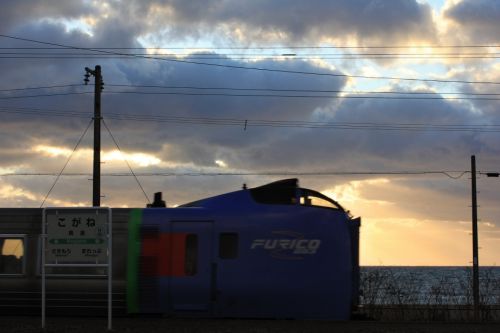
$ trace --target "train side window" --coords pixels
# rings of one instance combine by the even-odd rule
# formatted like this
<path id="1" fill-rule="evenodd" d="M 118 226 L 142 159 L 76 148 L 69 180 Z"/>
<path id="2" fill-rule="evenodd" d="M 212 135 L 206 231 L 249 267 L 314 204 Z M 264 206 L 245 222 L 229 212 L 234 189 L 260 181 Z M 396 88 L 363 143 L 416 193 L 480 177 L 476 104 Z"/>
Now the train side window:
<path id="1" fill-rule="evenodd" d="M 10 235 L 0 235 L 0 275 L 23 275 L 25 272 L 25 248 L 26 244 L 25 239 L 25 235 Z"/>
<path id="2" fill-rule="evenodd" d="M 187 234 L 185 242 L 185 275 L 189 276 L 193 276 L 197 274 L 198 252 L 198 236 L 194 234 Z"/>
<path id="3" fill-rule="evenodd" d="M 219 257 L 222 259 L 235 259 L 238 257 L 238 253 L 239 237 L 237 233 L 221 233 L 219 239 Z"/>

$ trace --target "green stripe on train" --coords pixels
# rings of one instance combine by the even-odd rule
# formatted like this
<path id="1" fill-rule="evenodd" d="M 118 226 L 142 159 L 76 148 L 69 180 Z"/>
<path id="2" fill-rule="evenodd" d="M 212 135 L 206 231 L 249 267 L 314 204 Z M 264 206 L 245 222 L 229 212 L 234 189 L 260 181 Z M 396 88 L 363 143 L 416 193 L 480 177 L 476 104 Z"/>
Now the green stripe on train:
<path id="1" fill-rule="evenodd" d="M 128 227 L 128 248 L 127 271 L 127 307 L 128 313 L 139 313 L 138 294 L 138 262 L 140 254 L 140 248 L 141 244 L 140 235 L 140 227 L 142 219 L 142 209 L 133 209 L 130 213 Z"/>

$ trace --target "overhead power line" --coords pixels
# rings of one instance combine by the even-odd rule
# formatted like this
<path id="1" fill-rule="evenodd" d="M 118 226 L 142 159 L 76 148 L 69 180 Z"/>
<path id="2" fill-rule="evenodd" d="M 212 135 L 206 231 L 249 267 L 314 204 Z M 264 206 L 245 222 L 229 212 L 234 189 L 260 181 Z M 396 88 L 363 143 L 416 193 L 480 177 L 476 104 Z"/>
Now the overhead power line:
<path id="1" fill-rule="evenodd" d="M 411 91 L 360 91 L 338 90 L 303 89 L 286 89 L 264 88 L 249 88 L 227 87 L 216 86 L 212 87 L 188 86 L 175 86 L 153 85 L 144 85 L 122 84 L 112 84 L 105 84 L 109 87 L 121 87 L 144 88 L 173 89 L 204 90 L 216 90 L 239 91 L 254 91 L 277 92 L 296 92 L 319 93 L 332 93 L 355 94 L 393 94 L 416 95 L 451 95 L 480 96 L 493 96 L 500 95 L 500 93 L 478 93 L 456 92 L 449 92 L 431 91 L 427 92 Z"/>
<path id="2" fill-rule="evenodd" d="M 226 91 L 240 91 L 263 92 L 289 92 L 312 93 L 324 93 L 347 94 L 356 94 L 397 95 L 418 95 L 422 96 L 429 95 L 446 95 L 469 96 L 500 96 L 500 93 L 459 92 L 423 91 L 392 91 L 388 90 L 384 91 L 370 91 L 348 90 L 336 90 L 314 89 L 303 89 L 271 88 L 267 87 L 263 88 L 253 87 L 246 87 L 212 86 L 179 86 L 171 85 L 167 86 L 163 85 L 153 85 L 119 84 L 107 83 L 106 86 L 111 87 L 143 88 L 152 89 L 192 90 L 211 91 L 219 90 Z M 31 87 L 24 87 L 5 89 L 0 89 L 0 93 L 4 93 L 31 90 L 38 90 L 80 87 L 93 86 L 93 84 L 83 85 L 85 84 L 66 84 L 64 85 L 43 86 Z M 18 97 L 26 97 L 22 95 Z"/>
<path id="3" fill-rule="evenodd" d="M 417 53 L 419 52 L 405 53 L 396 52 L 372 53 L 363 52 L 335 53 L 286 53 L 280 52 L 276 53 L 251 53 L 247 52 L 239 53 L 232 53 L 204 52 L 192 51 L 183 53 L 178 52 L 174 53 L 157 53 L 145 52 L 127 53 L 127 55 L 142 55 L 146 56 L 151 55 L 155 55 L 169 57 L 175 57 L 180 56 L 184 57 L 191 56 L 242 56 L 249 57 L 272 56 L 288 56 L 292 57 L 297 56 L 376 56 L 459 56 L 499 56 L 500 52 L 469 52 L 465 53 L 461 52 L 433 53 Z M 15 56 L 15 55 L 36 56 L 40 55 L 55 56 L 92 56 L 97 54 L 95 52 L 87 53 L 83 51 L 72 52 L 68 52 L 68 49 L 62 49 L 67 51 L 65 52 L 0 52 L 0 55 Z M 103 54 L 105 55 L 114 56 L 114 54 Z M 98 48 L 92 48 L 98 50 L 102 50 Z"/>
<path id="4" fill-rule="evenodd" d="M 30 95 L 10 96 L 2 96 L 1 95 L 0 100 L 15 99 L 33 98 L 44 97 L 64 96 L 72 95 L 76 95 L 93 94 L 93 92 L 88 91 L 90 92 L 72 92 L 60 93 L 42 94 Z"/>
<path id="5" fill-rule="evenodd" d="M 153 88 L 172 89 L 176 91 L 166 91 L 110 90 L 104 91 L 105 94 L 148 95 L 195 96 L 241 97 L 280 98 L 306 98 L 354 99 L 417 100 L 466 100 L 495 101 L 499 100 L 500 93 L 487 93 L 441 92 L 385 91 L 354 91 L 332 90 L 296 89 L 240 88 L 206 87 L 176 87 L 117 85 L 110 84 L 107 86 L 126 87 L 138 87 Z M 82 92 L 68 92 L 28 95 L 14 95 L 0 96 L 0 100 L 46 97 L 92 94 L 94 92 L 88 91 Z M 17 88 L 0 90 L 0 93 L 13 92 L 37 89 L 48 89 L 60 86 L 54 86 L 52 87 L 43 87 Z M 267 92 L 267 94 L 263 93 L 227 93 L 230 92 Z M 181 89 L 194 91 L 179 91 Z M 209 92 L 211 91 L 224 91 L 222 92 Z M 208 92 L 198 92 L 200 91 L 210 91 Z M 281 94 L 285 92 L 289 94 Z"/>
<path id="6" fill-rule="evenodd" d="M 428 45 L 417 45 L 413 46 L 403 45 L 370 45 L 366 46 L 354 45 L 339 46 L 297 45 L 269 46 L 243 46 L 239 47 L 225 46 L 194 46 L 172 47 L 154 47 L 156 46 L 144 47 L 94 47 L 95 49 L 110 50 L 146 50 L 150 49 L 165 50 L 254 50 L 297 49 L 429 49 L 436 48 L 440 49 L 445 48 L 453 49 L 474 48 L 499 48 L 500 45 L 436 45 L 430 44 Z M 0 49 L 12 50 L 13 49 L 36 50 L 52 50 L 56 49 L 63 50 L 67 47 L 59 46 L 54 46 L 52 47 L 0 47 Z"/>
<path id="7" fill-rule="evenodd" d="M 393 99 L 398 100 L 471 100 L 494 101 L 500 100 L 500 98 L 490 97 L 449 97 L 445 98 L 441 96 L 430 97 L 394 96 L 372 96 L 350 95 L 306 95 L 274 94 L 240 94 L 218 93 L 185 92 L 158 92 L 136 91 L 109 91 L 109 90 L 102 93 L 109 94 L 119 94 L 142 95 L 167 95 L 190 96 L 207 96 L 230 97 L 249 97 L 272 98 L 302 98 L 306 99 L 311 98 L 315 99 L 319 98 L 340 99 L 380 99 L 389 100 Z"/>
<path id="8" fill-rule="evenodd" d="M 90 59 L 123 59 L 128 58 L 133 59 L 132 56 L 152 56 L 168 60 L 175 60 L 181 58 L 187 58 L 190 60 L 220 60 L 224 61 L 241 60 L 277 59 L 282 60 L 306 60 L 317 59 L 330 60 L 343 59 L 347 60 L 378 59 L 398 59 L 402 60 L 421 59 L 435 60 L 446 59 L 496 59 L 500 58 L 500 53 L 495 52 L 453 53 L 433 53 L 429 54 L 415 53 L 355 53 L 351 52 L 347 53 L 263 53 L 226 53 L 222 52 L 216 53 L 211 52 L 181 53 L 150 53 L 152 52 L 133 53 L 127 52 L 127 56 L 121 55 L 97 53 L 82 52 L 39 52 L 0 52 L 0 59 Z"/>
<path id="9" fill-rule="evenodd" d="M 392 80 L 426 82 L 447 83 L 480 84 L 500 84 L 500 82 L 490 81 L 477 81 L 455 80 L 416 78 L 411 78 L 384 76 L 382 76 L 349 75 L 345 74 L 326 72 L 318 72 L 302 71 L 279 69 L 257 67 L 236 65 L 210 63 L 198 61 L 175 59 L 166 59 L 161 57 L 137 55 L 99 49 L 82 47 L 42 41 L 31 39 L 1 34 L 0 37 L 16 40 L 60 47 L 68 49 L 85 50 L 105 54 L 111 54 L 121 56 L 128 56 L 140 59 L 144 59 L 159 60 L 171 62 L 199 65 L 234 69 L 281 73 L 307 75 L 315 76 L 332 77 L 358 78 L 365 79 Z"/>
<path id="10" fill-rule="evenodd" d="M 267 120 L 233 119 L 202 118 L 172 117 L 135 117 L 133 116 L 125 117 L 113 115 L 108 115 L 107 118 L 130 121 L 142 121 L 160 123 L 192 124 L 199 125 L 212 125 L 235 126 L 243 128 L 258 127 L 283 128 L 325 129 L 356 130 L 391 131 L 425 131 L 448 132 L 467 132 L 490 133 L 496 133 L 500 132 L 498 125 L 442 125 L 432 124 L 428 125 L 418 124 L 372 123 L 327 122 L 288 121 L 280 120 Z"/>
<path id="11" fill-rule="evenodd" d="M 128 177 L 132 176 L 151 177 L 168 177 L 187 176 L 191 177 L 208 176 L 408 176 L 431 175 L 443 175 L 452 179 L 460 179 L 466 174 L 470 173 L 470 171 L 442 170 L 434 171 L 361 171 L 357 172 L 347 171 L 324 171 L 302 172 L 278 171 L 252 172 L 165 172 L 135 173 L 134 175 L 127 173 L 102 173 L 101 175 L 105 177 Z M 6 173 L 0 174 L 0 177 L 27 176 L 55 176 L 59 174 L 55 173 L 33 173 L 21 172 L 19 173 Z M 67 173 L 62 176 L 71 177 L 91 176 L 91 173 Z"/>
<path id="12" fill-rule="evenodd" d="M 0 89 L 0 92 L 10 92 L 17 91 L 34 90 L 47 89 L 66 88 L 72 87 L 85 86 L 82 84 L 67 84 L 63 85 L 56 85 L 48 86 L 28 87 L 18 88 L 4 89 Z"/>
<path id="13" fill-rule="evenodd" d="M 27 108 L 8 106 L 0 106 L 0 113 L 5 113 L 24 114 L 32 116 L 38 116 L 61 117 L 75 117 L 88 118 L 93 115 L 87 112 L 83 112 L 67 110 L 46 109 L 34 108 Z"/>
<path id="14" fill-rule="evenodd" d="M 234 126 L 244 128 L 256 127 L 279 128 L 329 129 L 346 130 L 398 131 L 424 131 L 447 132 L 466 132 L 489 133 L 500 133 L 500 124 L 441 124 L 429 123 L 425 124 L 411 123 L 390 123 L 368 122 L 341 122 L 337 121 L 331 122 L 312 121 L 263 119 L 227 118 L 196 117 L 176 116 L 161 116 L 107 112 L 106 119 L 112 119 L 122 121 L 129 121 L 163 123 L 168 123 L 190 125 L 221 126 Z M 26 114 L 32 116 L 44 116 L 88 118 L 92 117 L 91 113 L 68 110 L 62 110 L 0 106 L 0 113 Z"/>

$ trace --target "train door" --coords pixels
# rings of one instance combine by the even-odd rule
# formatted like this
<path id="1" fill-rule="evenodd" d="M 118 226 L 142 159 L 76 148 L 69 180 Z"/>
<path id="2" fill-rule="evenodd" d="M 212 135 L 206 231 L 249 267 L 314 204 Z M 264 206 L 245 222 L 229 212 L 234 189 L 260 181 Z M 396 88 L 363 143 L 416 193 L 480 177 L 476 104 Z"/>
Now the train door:
<path id="1" fill-rule="evenodd" d="M 211 300 L 213 293 L 213 277 L 212 256 L 213 246 L 212 241 L 213 229 L 213 225 L 212 221 L 175 221 L 171 223 L 172 234 L 183 235 L 184 242 L 184 246 L 174 246 L 172 250 L 172 263 L 185 267 L 183 276 L 172 276 L 169 290 L 170 308 L 175 313 L 189 312 L 207 313 L 210 311 Z"/>

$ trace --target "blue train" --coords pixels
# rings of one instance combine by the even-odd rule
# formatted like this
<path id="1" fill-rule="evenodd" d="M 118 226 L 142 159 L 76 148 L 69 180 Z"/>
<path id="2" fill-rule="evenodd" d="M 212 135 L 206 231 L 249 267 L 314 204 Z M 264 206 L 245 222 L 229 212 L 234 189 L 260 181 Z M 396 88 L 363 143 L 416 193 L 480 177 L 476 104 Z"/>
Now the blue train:
<path id="1" fill-rule="evenodd" d="M 197 314 L 224 317 L 327 319 L 347 320 L 357 304 L 359 284 L 359 258 L 358 253 L 360 218 L 352 219 L 346 210 L 335 201 L 315 191 L 298 187 L 298 179 L 286 179 L 252 189 L 244 189 L 194 202 L 175 208 L 147 208 L 132 211 L 129 227 L 129 249 L 127 271 L 127 304 L 129 313 Z"/>
<path id="2" fill-rule="evenodd" d="M 298 187 L 298 179 L 286 179 L 255 188 L 241 190 L 193 202 L 174 208 L 165 208 L 159 194 L 150 208 L 124 209 L 113 209 L 113 308 L 116 315 L 139 314 L 151 314 L 232 318 L 278 318 L 347 320 L 358 305 L 359 283 L 359 238 L 360 218 L 354 218 L 337 202 L 315 191 Z M 31 309 L 31 313 L 40 314 L 40 263 L 42 210 L 21 208 L 16 209 L 2 208 L 0 212 L 0 313 L 24 313 Z M 51 268 L 47 273 L 47 313 L 75 315 L 78 308 L 88 314 L 91 308 L 100 314 L 106 307 L 106 294 L 107 288 L 105 271 L 100 268 Z"/>

